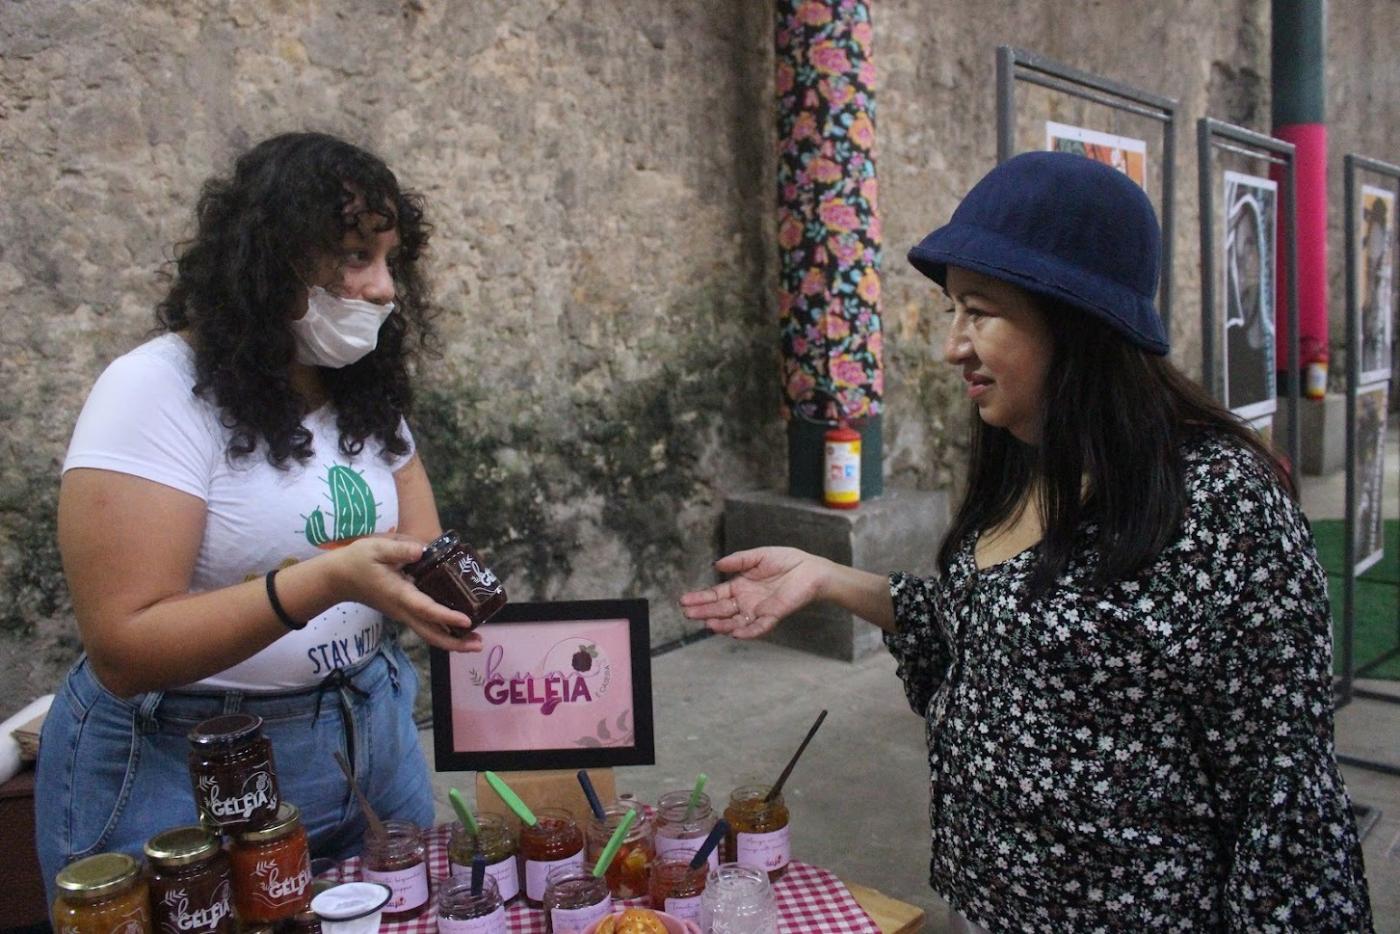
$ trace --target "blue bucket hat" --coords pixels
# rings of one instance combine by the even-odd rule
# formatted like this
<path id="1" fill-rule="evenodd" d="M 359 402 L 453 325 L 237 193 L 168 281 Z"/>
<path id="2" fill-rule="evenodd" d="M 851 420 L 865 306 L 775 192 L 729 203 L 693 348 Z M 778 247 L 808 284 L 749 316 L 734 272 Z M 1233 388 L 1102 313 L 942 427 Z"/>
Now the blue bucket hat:
<path id="1" fill-rule="evenodd" d="M 909 251 L 908 259 L 920 272 L 944 287 L 948 265 L 969 269 L 1087 311 L 1147 353 L 1166 355 L 1170 344 L 1154 304 L 1160 260 L 1161 233 L 1152 205 L 1145 192 L 1124 173 L 1077 154 L 1038 151 L 1021 154 L 995 167 L 969 191 L 947 224 L 935 230 Z"/>

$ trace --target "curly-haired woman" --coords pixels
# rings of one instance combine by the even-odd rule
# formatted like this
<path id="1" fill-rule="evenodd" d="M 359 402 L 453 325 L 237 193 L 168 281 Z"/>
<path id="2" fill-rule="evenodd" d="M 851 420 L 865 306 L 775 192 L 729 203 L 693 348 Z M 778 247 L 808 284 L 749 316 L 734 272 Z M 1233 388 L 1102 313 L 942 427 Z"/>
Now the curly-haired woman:
<path id="1" fill-rule="evenodd" d="M 281 798 L 298 806 L 315 855 L 342 857 L 357 852 L 365 827 L 332 754 L 344 752 L 379 816 L 429 824 L 434 816 L 429 783 L 411 714 L 418 681 L 395 638 L 395 619 L 445 651 L 479 651 L 469 620 L 422 595 L 400 571 L 440 529 L 433 493 L 404 417 L 411 400 L 406 358 L 430 338 L 427 291 L 418 265 L 430 234 L 419 202 L 378 158 L 332 136 L 300 132 L 268 139 L 238 157 L 230 177 L 208 180 L 197 203 L 197 232 L 179 250 L 172 286 L 158 309 L 161 334 L 112 362 L 94 386 L 76 425 L 65 462 L 58 508 L 59 542 L 85 653 L 70 671 L 44 727 L 38 772 L 37 843 L 47 881 L 67 862 L 100 851 L 138 852 L 154 832 L 198 821 L 187 760 L 189 729 L 204 719 L 241 710 L 261 717 L 273 747 Z"/>

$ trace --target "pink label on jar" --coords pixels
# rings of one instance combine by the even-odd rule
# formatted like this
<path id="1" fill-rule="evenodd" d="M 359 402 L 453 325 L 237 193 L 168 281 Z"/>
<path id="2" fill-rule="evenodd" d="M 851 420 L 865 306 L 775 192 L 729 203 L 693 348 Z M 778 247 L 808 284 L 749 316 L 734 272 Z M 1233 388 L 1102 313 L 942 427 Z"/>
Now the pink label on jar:
<path id="1" fill-rule="evenodd" d="M 701 911 L 700 907 L 701 899 L 700 895 L 695 897 L 677 898 L 666 897 L 664 911 L 680 920 L 699 922 Z"/>
<path id="2" fill-rule="evenodd" d="M 383 911 L 387 913 L 396 913 L 414 909 L 424 904 L 428 898 L 429 888 L 428 875 L 426 863 L 422 862 L 403 870 L 381 871 L 362 869 L 363 881 L 380 883 L 389 887 L 392 893 L 390 900 L 385 904 Z"/>
<path id="3" fill-rule="evenodd" d="M 791 861 L 790 828 L 786 826 L 777 831 L 766 833 L 751 833 L 741 832 L 737 834 L 737 863 L 746 867 L 771 872 L 785 867 Z"/>
<path id="4" fill-rule="evenodd" d="M 693 853 L 703 841 L 703 837 L 689 838 L 676 838 L 657 835 L 656 840 L 656 847 L 658 859 L 676 851 L 689 851 Z M 709 865 L 711 870 L 717 869 L 719 865 L 719 848 L 717 847 L 711 851 L 709 858 Z"/>
<path id="5" fill-rule="evenodd" d="M 553 868 L 560 866 L 574 865 L 582 867 L 584 860 L 584 853 L 580 851 L 572 856 L 556 861 L 547 861 L 525 860 L 526 892 L 527 898 L 532 901 L 538 901 L 542 900 L 549 872 Z"/>
<path id="6" fill-rule="evenodd" d="M 439 934 L 507 934 L 506 912 L 504 907 L 498 906 L 489 916 L 464 920 L 457 920 L 440 917 L 436 920 Z"/>
<path id="7" fill-rule="evenodd" d="M 577 934 L 584 931 L 594 921 L 605 917 L 612 913 L 612 899 L 610 893 L 598 904 L 582 908 L 555 908 L 551 910 L 550 917 L 553 934 Z"/>
<path id="8" fill-rule="evenodd" d="M 520 880 L 518 859 L 514 855 L 486 866 L 486 873 L 496 881 L 502 902 L 507 903 L 520 893 Z M 449 875 L 455 878 L 470 878 L 471 866 L 451 861 L 449 865 Z"/>

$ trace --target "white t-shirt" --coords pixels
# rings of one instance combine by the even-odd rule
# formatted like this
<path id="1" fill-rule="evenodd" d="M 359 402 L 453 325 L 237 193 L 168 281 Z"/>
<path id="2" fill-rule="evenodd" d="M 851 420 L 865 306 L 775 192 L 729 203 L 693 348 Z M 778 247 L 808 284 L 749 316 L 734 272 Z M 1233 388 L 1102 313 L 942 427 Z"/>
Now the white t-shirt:
<path id="1" fill-rule="evenodd" d="M 198 497 L 207 503 L 206 525 L 190 583 L 191 592 L 210 591 L 262 577 L 267 571 L 313 557 L 341 540 L 396 530 L 399 506 L 393 473 L 412 456 L 412 436 L 409 453 L 388 463 L 380 458 L 380 444 L 371 437 L 358 457 L 348 458 L 340 451 L 334 411 L 327 405 L 303 420 L 313 435 L 314 456 L 303 465 L 291 460 L 283 471 L 267 463 L 264 446 L 231 464 L 226 452 L 230 432 L 221 425 L 217 405 L 192 393 L 196 378 L 194 351 L 178 336 L 167 333 L 114 360 L 94 385 L 76 424 L 63 469 L 96 468 L 138 476 Z M 190 687 L 271 691 L 302 688 L 316 684 L 332 670 L 352 664 L 377 650 L 384 621 L 381 613 L 360 603 L 344 602 L 333 607 L 246 660 Z"/>

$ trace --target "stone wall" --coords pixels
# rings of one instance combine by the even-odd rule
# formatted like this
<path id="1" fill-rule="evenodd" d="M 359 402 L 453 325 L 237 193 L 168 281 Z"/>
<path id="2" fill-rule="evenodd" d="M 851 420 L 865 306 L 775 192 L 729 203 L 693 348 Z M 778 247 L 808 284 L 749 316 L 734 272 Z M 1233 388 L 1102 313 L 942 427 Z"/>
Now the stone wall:
<path id="1" fill-rule="evenodd" d="M 692 631 L 673 608 L 678 591 L 708 579 L 726 493 L 781 484 L 786 468 L 775 368 L 771 5 L 757 0 L 472 0 L 271 0 L 265 3 L 9 0 L 0 19 L 0 284 L 7 320 L 0 342 L 0 715 L 51 688 L 79 648 L 53 536 L 58 467 L 86 390 L 104 365 L 147 335 L 172 244 L 188 233 L 197 186 L 253 140 L 288 129 L 327 129 L 372 147 L 429 200 L 443 352 L 420 367 L 421 405 L 414 422 L 446 521 L 469 531 L 520 598 L 650 597 L 655 644 Z M 1194 119 L 1204 113 L 1267 130 L 1269 53 L 1267 0 L 1172 0 L 1156 3 L 875 0 L 873 10 L 880 81 L 878 131 L 886 257 L 885 303 L 888 355 L 887 484 L 930 489 L 955 484 L 966 414 L 955 378 L 938 361 L 940 304 L 901 256 L 994 161 L 994 48 L 1005 42 L 1181 100 L 1188 123 L 1177 135 L 1176 356 L 1191 371 L 1198 367 Z M 1393 2 L 1360 0 L 1334 19 L 1330 81 L 1349 101 L 1334 108 L 1334 152 L 1345 138 L 1377 157 L 1394 156 L 1398 79 L 1382 37 L 1400 34 Z M 1091 121 L 1094 113 L 1027 94 L 1024 133 L 1046 117 Z"/>

